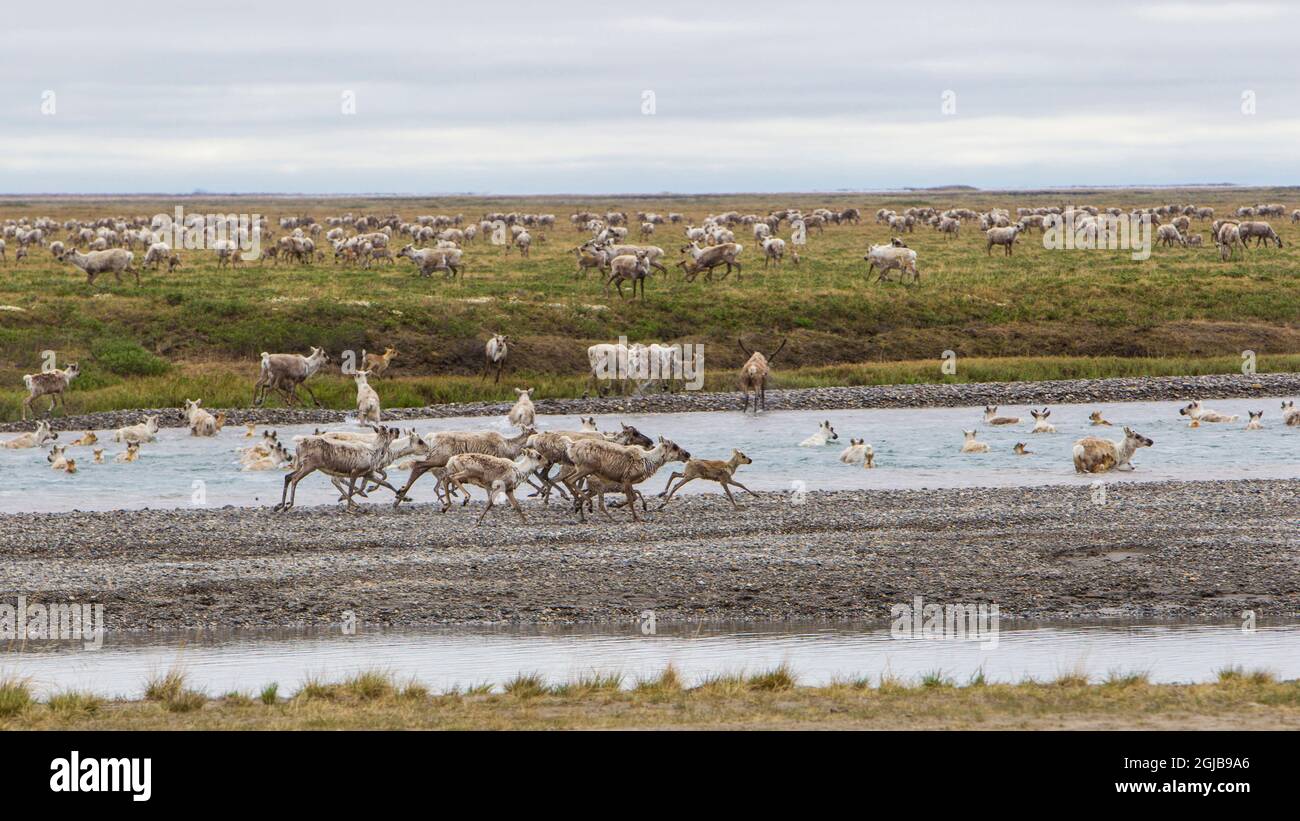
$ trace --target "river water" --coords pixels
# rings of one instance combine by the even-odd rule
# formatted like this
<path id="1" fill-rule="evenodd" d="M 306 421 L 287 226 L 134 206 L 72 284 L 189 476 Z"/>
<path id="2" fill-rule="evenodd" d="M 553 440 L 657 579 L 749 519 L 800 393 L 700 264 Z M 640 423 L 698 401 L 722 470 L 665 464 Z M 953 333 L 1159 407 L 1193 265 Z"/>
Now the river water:
<path id="1" fill-rule="evenodd" d="M 635 425 L 649 436 L 666 435 L 698 457 L 724 459 L 737 447 L 755 461 L 741 469 L 736 477 L 754 490 L 896 489 L 1089 483 L 1097 477 L 1075 475 L 1070 458 L 1073 441 L 1088 434 L 1120 439 L 1127 424 L 1156 442 L 1135 456 L 1136 471 L 1109 474 L 1105 481 L 1129 481 L 1264 478 L 1300 478 L 1300 428 L 1281 425 L 1277 399 L 1208 401 L 1207 406 L 1242 417 L 1236 422 L 1189 429 L 1175 402 L 1098 403 L 1052 407 L 1057 434 L 1032 434 L 1028 407 L 1002 407 L 1003 414 L 1023 416 L 1021 424 L 997 428 L 981 424 L 982 408 L 875 409 L 824 411 L 773 411 L 757 416 L 734 413 L 678 413 L 600 417 L 600 429 L 616 430 L 620 421 Z M 137 463 L 114 464 L 111 457 L 122 449 L 105 432 L 106 463 L 92 464 L 88 447 L 69 449 L 81 469 L 74 476 L 51 470 L 46 460 L 47 449 L 0 450 L 0 513 L 274 504 L 280 498 L 283 472 L 241 472 L 235 449 L 250 443 L 241 430 L 229 428 L 216 438 L 191 437 L 185 429 L 162 429 L 157 442 L 144 445 Z M 400 426 L 425 431 L 494 429 L 508 434 L 511 430 L 503 418 L 475 417 L 402 422 Z M 877 467 L 873 471 L 845 465 L 837 457 L 852 437 L 864 438 L 874 446 Z M 303 481 L 298 490 L 298 504 L 334 504 L 337 494 L 319 473 Z M 819 449 L 798 446 L 824 420 L 830 420 L 840 439 Z M 989 454 L 961 455 L 962 429 L 975 429 L 991 447 Z M 537 420 L 541 429 L 578 429 L 577 417 L 549 416 Z M 1244 431 L 1247 410 L 1265 410 L 1265 430 Z M 1086 418 L 1091 410 L 1100 410 L 1116 427 L 1090 427 Z M 282 441 L 315 429 L 307 425 L 278 427 Z M 431 499 L 433 480 L 424 480 L 412 491 L 415 500 Z M 694 482 L 682 492 L 718 492 L 712 483 Z M 1011 451 L 1016 442 L 1025 442 L 1033 454 L 1019 457 Z M 648 483 L 657 494 L 668 477 L 666 472 Z M 407 474 L 393 469 L 389 475 L 404 483 Z"/>
<path id="2" fill-rule="evenodd" d="M 655 676 L 671 662 L 689 685 L 711 674 L 764 671 L 785 662 L 803 684 L 816 685 L 865 676 L 875 683 L 883 675 L 911 681 L 936 671 L 962 685 L 981 670 L 988 681 L 1043 680 L 1078 671 L 1099 682 L 1111 673 L 1147 673 L 1153 682 L 1200 682 L 1213 680 L 1218 670 L 1231 666 L 1270 670 L 1282 678 L 1300 678 L 1300 622 L 1259 625 L 1249 632 L 1239 624 L 1057 623 L 999 625 L 995 646 L 988 638 L 957 640 L 894 637 L 887 626 L 846 623 L 689 624 L 657 625 L 650 635 L 646 623 L 614 627 L 455 627 L 413 630 L 364 630 L 344 636 L 340 630 L 108 634 L 97 651 L 73 642 L 0 643 L 0 675 L 26 676 L 39 694 L 77 688 L 107 696 L 139 697 L 146 679 L 179 667 L 192 684 L 215 696 L 232 691 L 255 691 L 274 681 L 289 695 L 311 676 L 331 682 L 363 670 L 391 671 L 399 681 L 418 680 L 438 693 L 487 683 L 498 687 L 516 674 L 538 673 L 554 684 L 592 673 L 621 674 L 626 685 Z"/>

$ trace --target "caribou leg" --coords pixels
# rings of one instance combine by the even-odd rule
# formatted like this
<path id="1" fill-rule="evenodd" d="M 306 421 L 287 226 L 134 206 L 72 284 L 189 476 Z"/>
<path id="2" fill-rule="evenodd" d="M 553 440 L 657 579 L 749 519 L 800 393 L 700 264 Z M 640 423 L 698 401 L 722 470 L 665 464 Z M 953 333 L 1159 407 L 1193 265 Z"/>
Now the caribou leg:
<path id="1" fill-rule="evenodd" d="M 399 507 L 401 502 L 407 499 L 407 493 L 418 478 L 428 471 L 432 470 L 435 466 L 426 464 L 419 462 L 415 462 L 412 466 L 410 475 L 408 480 L 402 488 L 396 492 L 396 497 L 394 503 L 394 508 Z"/>

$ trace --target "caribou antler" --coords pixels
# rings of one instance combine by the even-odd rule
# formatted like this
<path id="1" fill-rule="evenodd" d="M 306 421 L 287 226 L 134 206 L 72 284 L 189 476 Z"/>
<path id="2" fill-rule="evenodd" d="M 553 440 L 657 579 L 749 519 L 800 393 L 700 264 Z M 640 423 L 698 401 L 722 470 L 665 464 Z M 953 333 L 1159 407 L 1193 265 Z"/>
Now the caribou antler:
<path id="1" fill-rule="evenodd" d="M 788 341 L 788 337 L 782 340 L 782 342 L 774 352 L 767 358 L 769 363 L 775 360 L 777 356 L 785 346 Z"/>
<path id="2" fill-rule="evenodd" d="M 738 337 L 737 340 L 739 346 L 746 355 L 752 356 L 752 352 L 744 346 L 742 339 Z"/>

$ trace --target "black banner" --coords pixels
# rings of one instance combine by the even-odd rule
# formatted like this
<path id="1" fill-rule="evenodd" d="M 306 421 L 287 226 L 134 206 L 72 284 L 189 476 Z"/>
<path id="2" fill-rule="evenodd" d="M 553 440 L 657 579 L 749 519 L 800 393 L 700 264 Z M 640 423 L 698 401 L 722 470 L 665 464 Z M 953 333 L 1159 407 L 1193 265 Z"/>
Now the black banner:
<path id="1" fill-rule="evenodd" d="M 473 733 L 289 732 L 136 733 L 8 732 L 0 759 L 9 796 L 38 802 L 31 806 L 70 807 L 113 806 L 120 810 L 283 806 L 294 810 L 366 806 L 392 799 L 409 801 L 477 798 L 495 783 L 483 810 L 518 804 L 535 811 L 559 798 L 590 800 L 614 787 L 637 808 L 645 797 L 682 797 L 681 809 L 715 801 L 731 810 L 746 806 L 765 807 L 775 789 L 815 805 L 825 799 L 861 801 L 865 795 L 923 802 L 926 809 L 952 802 L 970 810 L 978 806 L 1069 808 L 1195 799 L 1205 807 L 1237 806 L 1256 797 L 1281 800 L 1294 790 L 1292 735 L 1279 733 L 1209 732 L 970 732 L 698 733 L 668 732 Z M 605 812 L 627 809 L 627 799 L 600 801 Z"/>

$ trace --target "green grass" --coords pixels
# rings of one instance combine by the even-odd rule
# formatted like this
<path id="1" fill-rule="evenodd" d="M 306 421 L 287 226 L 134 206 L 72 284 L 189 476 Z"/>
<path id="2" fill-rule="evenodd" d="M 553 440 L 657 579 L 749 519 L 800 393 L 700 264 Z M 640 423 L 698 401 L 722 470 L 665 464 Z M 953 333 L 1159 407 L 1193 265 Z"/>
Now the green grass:
<path id="1" fill-rule="evenodd" d="M 923 674 L 920 680 L 920 686 L 924 688 L 945 688 L 957 686 L 952 678 L 946 675 L 940 669 Z"/>
<path id="2" fill-rule="evenodd" d="M 110 338 L 95 341 L 90 349 L 93 361 L 109 373 L 119 376 L 156 376 L 164 374 L 170 369 L 170 364 L 133 341 L 119 338 Z"/>
<path id="3" fill-rule="evenodd" d="M 794 689 L 796 685 L 796 676 L 788 664 L 782 663 L 773 669 L 750 676 L 746 683 L 749 688 L 760 691 L 785 691 Z"/>
<path id="4" fill-rule="evenodd" d="M 1228 666 L 1218 671 L 1217 676 L 1220 683 L 1228 684 L 1235 683 L 1246 683 L 1254 685 L 1268 684 L 1276 681 L 1276 675 L 1270 671 L 1261 669 L 1248 671 L 1239 666 Z"/>
<path id="5" fill-rule="evenodd" d="M 412 680 L 403 686 L 399 691 L 401 698 L 419 701 L 429 698 L 431 694 L 428 688 L 424 685 L 417 681 Z"/>
<path id="6" fill-rule="evenodd" d="M 73 691 L 66 691 L 51 696 L 47 702 L 48 708 L 53 712 L 70 719 L 74 719 L 95 714 L 104 706 L 104 700 L 92 694 Z"/>
<path id="7" fill-rule="evenodd" d="M 398 692 L 398 688 L 394 683 L 393 677 L 390 673 L 379 671 L 366 671 L 359 673 L 343 682 L 341 689 L 345 695 L 361 700 L 372 700 L 391 696 Z"/>
<path id="8" fill-rule="evenodd" d="M 620 690 L 624 680 L 621 674 L 603 674 L 593 673 L 581 676 L 570 682 L 565 682 L 553 685 L 549 688 L 549 692 L 554 695 L 577 695 Z"/>
<path id="9" fill-rule="evenodd" d="M 716 673 L 703 678 L 693 691 L 701 694 L 705 694 L 716 697 L 735 697 L 746 693 L 750 687 L 746 678 L 742 673 Z"/>
<path id="10" fill-rule="evenodd" d="M 716 675 L 688 688 L 670 666 L 656 677 L 623 688 L 621 677 L 588 675 L 548 687 L 538 675 L 516 675 L 499 694 L 482 685 L 463 692 L 433 693 L 415 681 L 397 687 L 388 672 L 366 671 L 337 682 L 310 679 L 294 700 L 260 699 L 237 693 L 209 702 L 185 687 L 183 677 L 154 678 L 147 687 L 152 696 L 138 701 L 106 701 L 86 694 L 64 693 L 49 698 L 48 709 L 35 709 L 26 683 L 10 679 L 0 685 L 0 729 L 458 729 L 779 728 L 940 729 L 1154 729 L 1300 729 L 1300 683 L 1229 667 L 1217 682 L 1191 685 L 1151 684 L 1145 675 L 1112 674 L 1096 685 L 1073 673 L 1045 682 L 995 683 L 980 678 L 960 687 L 939 670 L 907 682 L 884 673 L 874 686 L 866 675 L 820 687 L 800 686 L 792 670 L 783 665 L 754 675 Z"/>
<path id="11" fill-rule="evenodd" d="M 890 232 L 871 221 L 812 233 L 800 265 L 764 271 L 751 236 L 737 227 L 747 273 L 720 281 L 686 283 L 678 272 L 652 277 L 644 303 L 605 296 L 595 276 L 575 277 L 571 250 L 583 237 L 567 224 L 568 213 L 597 203 L 551 199 L 505 202 L 482 200 L 349 202 L 372 213 L 462 213 L 473 219 L 489 207 L 554 212 L 562 222 L 527 260 L 481 243 L 467 246 L 464 282 L 418 278 L 409 262 L 369 270 L 332 264 L 217 268 L 213 253 L 182 250 L 185 264 L 176 274 L 144 272 L 142 287 L 103 281 L 94 286 L 42 250 L 21 265 L 3 265 L 0 305 L 23 309 L 0 312 L 0 418 L 11 419 L 19 412 L 21 375 L 39 370 L 43 350 L 84 367 L 68 399 L 71 412 L 181 404 L 185 398 L 203 398 L 209 408 L 247 405 L 261 352 L 324 347 L 333 354 L 398 348 L 391 379 L 375 380 L 386 407 L 511 398 L 514 385 L 533 384 L 541 396 L 575 396 L 583 392 L 586 344 L 619 338 L 704 343 L 707 387 L 730 390 L 743 355 L 735 338 L 770 351 L 783 336 L 791 339 L 775 369 L 778 387 L 934 381 L 982 381 L 1130 375 L 1238 372 L 1241 350 L 1256 350 L 1261 371 L 1300 371 L 1300 227 L 1274 219 L 1287 247 L 1255 251 L 1223 264 L 1213 248 L 1158 249 L 1143 263 L 1123 252 L 1049 251 L 1032 235 L 1009 258 L 986 254 L 978 231 L 968 225 L 955 241 L 923 228 L 905 238 L 918 251 L 924 276 L 920 287 L 865 284 L 862 255 L 868 243 L 886 240 Z M 1062 194 L 933 193 L 903 196 L 791 195 L 641 199 L 620 203 L 628 210 L 682 211 L 695 219 L 722 210 L 764 213 L 781 206 L 856 205 L 867 215 L 882 206 L 991 207 L 1062 203 Z M 1213 205 L 1221 214 L 1243 201 L 1286 200 L 1294 191 L 1135 191 L 1077 194 L 1078 201 L 1134 207 L 1171 199 Z M 81 217 L 171 211 L 169 201 L 30 200 L 5 206 L 4 216 Z M 258 211 L 271 217 L 308 212 L 320 219 L 342 211 L 341 201 L 186 203 L 194 211 Z M 476 378 L 484 338 L 501 329 L 516 337 L 505 382 L 495 387 Z M 350 380 L 333 376 L 319 380 L 319 396 L 333 408 L 352 407 L 355 393 Z M 650 241 L 666 249 L 669 267 L 679 256 L 680 228 L 666 226 Z M 958 354 L 958 374 L 944 377 L 937 365 L 944 350 Z"/>
<path id="12" fill-rule="evenodd" d="M 679 673 L 670 662 L 656 678 L 638 680 L 633 688 L 636 692 L 648 695 L 666 695 L 680 692 L 684 686 Z"/>
<path id="13" fill-rule="evenodd" d="M 887 670 L 880 673 L 876 689 L 883 693 L 896 693 L 904 691 L 908 688 L 907 683 L 900 677 Z M 864 678 L 863 683 L 868 683 Z"/>
<path id="14" fill-rule="evenodd" d="M 201 709 L 208 700 L 206 694 L 186 687 L 186 677 L 183 671 L 173 668 L 164 674 L 152 676 L 146 683 L 143 700 L 161 704 L 167 711 L 177 713 L 186 713 Z"/>
<path id="15" fill-rule="evenodd" d="M 169 712 L 180 713 L 190 712 L 201 709 L 207 702 L 207 698 L 203 693 L 193 690 L 186 689 L 173 698 L 166 701 L 164 705 Z"/>
<path id="16" fill-rule="evenodd" d="M 32 702 L 32 698 L 29 684 L 25 679 L 11 678 L 0 679 L 0 718 L 6 718 L 18 715 L 28 708 Z"/>
<path id="17" fill-rule="evenodd" d="M 144 694 L 145 701 L 167 701 L 177 697 L 183 692 L 185 684 L 185 674 L 177 669 L 172 669 L 163 674 L 152 676 L 146 683 Z"/>
<path id="18" fill-rule="evenodd" d="M 535 674 L 520 674 L 507 681 L 503 686 L 504 694 L 523 699 L 535 698 L 546 694 L 549 689 L 541 675 Z"/>
<path id="19" fill-rule="evenodd" d="M 320 700 L 329 700 L 336 697 L 338 688 L 326 683 L 320 678 L 316 676 L 308 676 L 295 695 L 295 700 L 303 701 Z"/>
<path id="20" fill-rule="evenodd" d="M 1150 683 L 1149 674 L 1145 672 L 1137 672 L 1125 673 L 1117 670 L 1113 670 L 1108 673 L 1106 678 L 1103 683 L 1104 686 L 1119 688 L 1145 686 Z"/>
<path id="21" fill-rule="evenodd" d="M 780 371 L 774 381 L 773 388 L 811 388 L 828 386 L 1028 381 L 1117 377 L 1197 375 L 1240 373 L 1240 359 L 1232 357 L 1202 359 L 1182 358 L 1123 358 L 1036 357 L 997 359 L 962 359 L 957 375 L 941 375 L 938 360 L 822 366 Z M 249 406 L 255 374 L 230 362 L 177 367 L 164 376 L 133 378 L 93 389 L 74 388 L 67 396 L 67 413 L 76 414 L 131 408 L 180 408 L 186 399 L 203 398 L 205 407 L 214 409 Z M 386 408 L 419 407 L 434 404 L 514 401 L 514 384 L 533 386 L 535 399 L 578 397 L 590 386 L 581 376 L 567 377 L 526 374 L 497 386 L 472 377 L 452 376 L 401 377 L 372 380 Z M 355 408 L 355 386 L 351 380 L 332 375 L 314 378 L 310 386 L 325 407 L 348 411 Z M 1300 371 L 1300 355 L 1261 356 L 1258 361 L 1259 373 Z M 23 392 L 0 390 L 0 421 L 19 419 Z M 726 391 L 735 389 L 731 372 L 710 372 L 705 379 L 705 390 Z M 37 400 L 37 411 L 44 412 L 44 400 Z M 279 400 L 271 397 L 267 406 L 278 406 Z"/>

